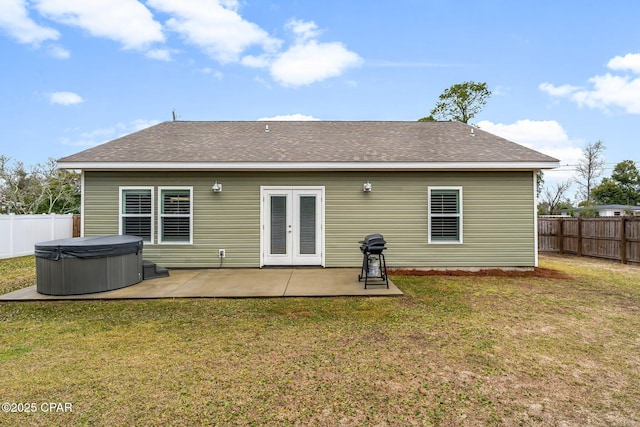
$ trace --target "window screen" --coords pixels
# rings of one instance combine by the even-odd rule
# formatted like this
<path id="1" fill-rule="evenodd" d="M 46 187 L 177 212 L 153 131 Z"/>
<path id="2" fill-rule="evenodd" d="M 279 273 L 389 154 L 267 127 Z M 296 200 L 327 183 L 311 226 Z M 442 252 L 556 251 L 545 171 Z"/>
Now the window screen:
<path id="1" fill-rule="evenodd" d="M 192 211 L 191 196 L 191 189 L 161 189 L 160 202 L 160 242 L 170 242 L 191 243 L 191 215 Z"/>
<path id="2" fill-rule="evenodd" d="M 152 209 L 152 202 L 153 198 L 151 189 L 121 189 L 121 234 L 126 235 L 132 235 L 142 237 L 144 242 L 152 243 Z"/>
<path id="3" fill-rule="evenodd" d="M 461 189 L 453 188 L 429 188 L 429 239 L 430 243 L 444 242 L 445 243 L 449 242 L 458 243 L 462 241 L 461 226 Z"/>

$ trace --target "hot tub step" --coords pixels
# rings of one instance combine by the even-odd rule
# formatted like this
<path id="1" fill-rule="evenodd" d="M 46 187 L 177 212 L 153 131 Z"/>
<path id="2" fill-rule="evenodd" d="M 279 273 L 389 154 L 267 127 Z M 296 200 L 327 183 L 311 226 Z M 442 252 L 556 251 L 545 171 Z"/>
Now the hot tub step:
<path id="1" fill-rule="evenodd" d="M 143 278 L 144 280 L 169 276 L 169 272 L 166 268 L 158 266 L 153 261 L 143 260 Z"/>

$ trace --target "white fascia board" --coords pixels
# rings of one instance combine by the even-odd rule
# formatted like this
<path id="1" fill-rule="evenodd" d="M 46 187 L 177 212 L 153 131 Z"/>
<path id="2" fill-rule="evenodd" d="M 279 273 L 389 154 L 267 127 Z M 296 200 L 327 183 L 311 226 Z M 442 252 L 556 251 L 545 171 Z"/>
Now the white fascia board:
<path id="1" fill-rule="evenodd" d="M 58 167 L 62 169 L 91 170 L 224 170 L 252 171 L 273 170 L 327 170 L 331 171 L 344 170 L 386 170 L 390 171 L 407 170 L 525 170 L 552 169 L 559 167 L 559 162 L 422 162 L 299 162 L 221 162 L 217 163 L 199 162 L 186 162 L 182 163 L 170 162 L 59 162 Z"/>

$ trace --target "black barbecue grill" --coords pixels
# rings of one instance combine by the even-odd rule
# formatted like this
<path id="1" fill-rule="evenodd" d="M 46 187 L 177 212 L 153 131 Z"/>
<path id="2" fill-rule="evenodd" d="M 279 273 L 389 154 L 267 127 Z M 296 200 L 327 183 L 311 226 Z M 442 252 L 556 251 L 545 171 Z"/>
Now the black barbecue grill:
<path id="1" fill-rule="evenodd" d="M 365 283 L 364 287 L 366 290 L 370 280 L 381 279 L 383 283 L 379 282 L 375 284 L 386 284 L 386 287 L 389 288 L 385 257 L 383 252 L 386 248 L 386 242 L 381 234 L 370 234 L 360 241 L 360 249 L 363 255 L 363 259 L 361 271 L 358 277 L 359 282 L 364 279 Z"/>

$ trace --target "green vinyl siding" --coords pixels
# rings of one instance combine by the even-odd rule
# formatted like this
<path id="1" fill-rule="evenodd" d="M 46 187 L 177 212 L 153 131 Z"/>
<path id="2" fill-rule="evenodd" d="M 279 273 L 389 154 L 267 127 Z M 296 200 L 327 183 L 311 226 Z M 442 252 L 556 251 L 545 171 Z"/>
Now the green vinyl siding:
<path id="1" fill-rule="evenodd" d="M 219 266 L 218 249 L 226 249 L 223 267 L 260 267 L 260 186 L 325 186 L 325 266 L 330 267 L 358 267 L 362 261 L 358 243 L 366 234 L 382 233 L 387 241 L 386 261 L 390 267 L 531 267 L 535 262 L 533 171 L 495 172 L 148 172 L 104 172 L 86 171 L 85 175 L 84 202 L 84 235 L 118 234 L 118 201 L 120 187 L 154 187 L 156 192 L 162 187 L 193 187 L 193 244 L 157 244 L 158 216 L 154 215 L 155 244 L 144 246 L 144 257 L 167 267 L 215 267 Z M 428 244 L 428 191 L 430 187 L 462 187 L 463 244 Z M 211 187 L 216 180 L 223 185 L 223 192 L 212 192 Z M 372 184 L 372 192 L 362 192 L 363 184 L 368 181 Z"/>

